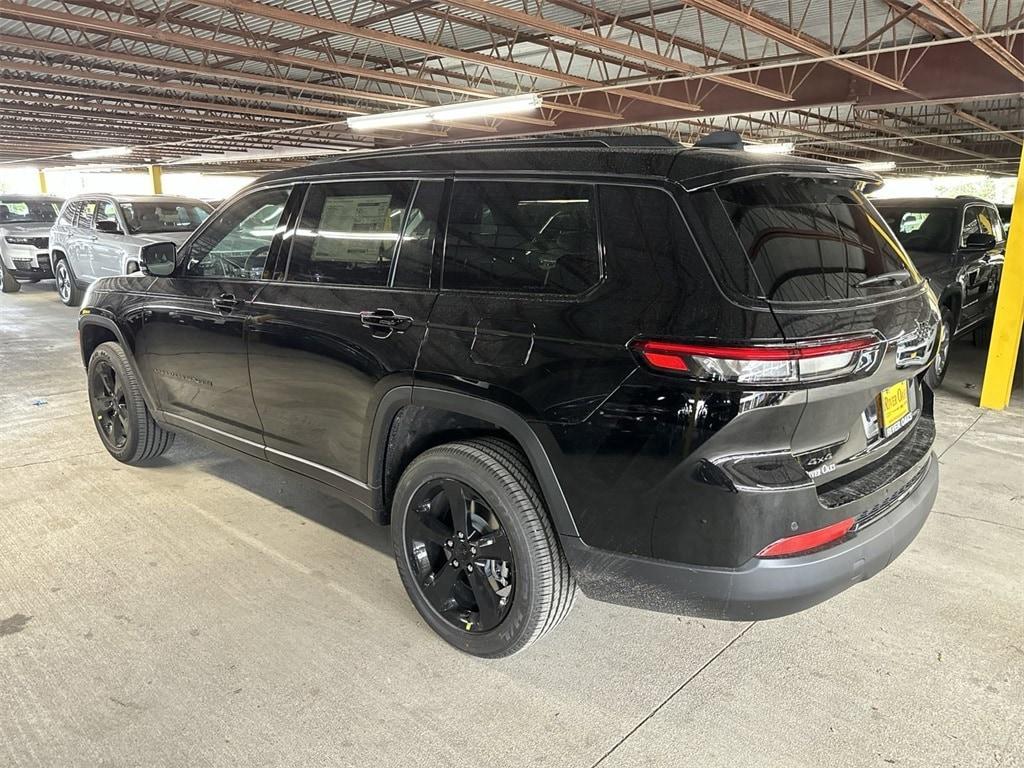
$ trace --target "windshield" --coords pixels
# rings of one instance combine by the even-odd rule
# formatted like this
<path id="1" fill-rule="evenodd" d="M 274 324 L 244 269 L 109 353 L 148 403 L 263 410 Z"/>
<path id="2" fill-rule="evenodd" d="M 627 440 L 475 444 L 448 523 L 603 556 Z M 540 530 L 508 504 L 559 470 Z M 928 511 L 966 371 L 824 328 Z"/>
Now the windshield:
<path id="1" fill-rule="evenodd" d="M 848 181 L 823 178 L 777 176 L 752 181 L 718 187 L 718 196 L 757 280 L 762 296 L 773 302 L 815 302 L 867 297 L 900 288 L 918 280 L 917 275 L 905 254 L 861 191 Z"/>
<path id="2" fill-rule="evenodd" d="M 955 247 L 958 226 L 957 209 L 921 206 L 889 206 L 879 203 L 878 210 L 906 249 L 912 251 L 951 252 Z"/>
<path id="3" fill-rule="evenodd" d="M 143 234 L 169 232 L 186 232 L 194 230 L 208 217 L 212 209 L 205 204 L 180 201 L 157 201 L 153 202 L 121 202 L 120 206 L 130 234 Z"/>
<path id="4" fill-rule="evenodd" d="M 59 208 L 59 204 L 49 200 L 24 200 L 0 199 L 0 223 L 50 223 L 55 222 Z"/>

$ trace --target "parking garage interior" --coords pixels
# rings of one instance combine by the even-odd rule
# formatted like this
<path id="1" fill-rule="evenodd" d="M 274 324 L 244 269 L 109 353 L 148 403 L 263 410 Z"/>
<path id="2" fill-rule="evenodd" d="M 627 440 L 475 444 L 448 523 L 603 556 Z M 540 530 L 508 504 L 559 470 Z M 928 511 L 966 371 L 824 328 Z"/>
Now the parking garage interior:
<path id="1" fill-rule="evenodd" d="M 645 611 L 579 598 L 572 617 L 523 654 L 495 662 L 460 654 L 433 634 L 405 597 L 387 531 L 323 490 L 197 439 L 183 436 L 151 469 L 120 465 L 97 442 L 77 335 L 78 311 L 61 303 L 53 276 L 21 277 L 0 302 L 0 764 L 16 766 L 113 765 L 454 765 L 1011 766 L 1024 763 L 1024 422 L 1020 344 L 1024 291 L 1024 220 L 1008 211 L 1024 198 L 1024 6 L 1015 0 L 248 0 L 0 0 L 0 197 L 131 195 L 199 198 L 210 211 L 268 173 L 365 153 L 456 143 L 643 138 L 689 147 L 728 130 L 750 151 L 806 158 L 881 174 L 884 183 L 871 199 L 969 195 L 999 208 L 1005 257 L 995 315 L 952 341 L 947 372 L 934 402 L 940 486 L 931 516 L 913 544 L 882 573 L 806 611 L 776 620 L 729 622 Z"/>

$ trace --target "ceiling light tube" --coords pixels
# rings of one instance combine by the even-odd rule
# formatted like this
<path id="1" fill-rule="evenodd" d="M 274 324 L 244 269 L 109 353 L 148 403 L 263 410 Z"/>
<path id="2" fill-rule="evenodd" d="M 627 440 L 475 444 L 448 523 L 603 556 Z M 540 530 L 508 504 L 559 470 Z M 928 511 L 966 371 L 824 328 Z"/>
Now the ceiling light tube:
<path id="1" fill-rule="evenodd" d="M 782 142 L 780 143 L 756 144 L 745 143 L 743 149 L 748 152 L 758 154 L 792 154 L 795 145 L 791 142 Z"/>
<path id="2" fill-rule="evenodd" d="M 538 109 L 542 103 L 541 97 L 535 94 L 525 94 L 516 96 L 491 99 L 473 102 L 451 104 L 431 109 L 431 117 L 438 122 L 469 120 L 477 118 L 532 111 Z"/>
<path id="3" fill-rule="evenodd" d="M 534 93 L 523 95 L 444 105 L 401 111 L 351 117 L 347 121 L 347 126 L 353 130 L 367 130 L 392 128 L 407 125 L 420 125 L 432 122 L 447 122 L 467 120 L 535 110 L 541 106 L 542 98 Z"/>
<path id="4" fill-rule="evenodd" d="M 875 172 L 882 172 L 891 171 L 896 168 L 896 163 L 892 161 L 878 161 L 876 162 L 863 162 L 854 164 L 855 167 L 861 170 Z"/>
<path id="5" fill-rule="evenodd" d="M 108 147 L 86 150 L 74 151 L 69 154 L 73 159 L 80 160 L 126 156 L 131 153 L 131 147 L 123 146 L 119 147 Z"/>

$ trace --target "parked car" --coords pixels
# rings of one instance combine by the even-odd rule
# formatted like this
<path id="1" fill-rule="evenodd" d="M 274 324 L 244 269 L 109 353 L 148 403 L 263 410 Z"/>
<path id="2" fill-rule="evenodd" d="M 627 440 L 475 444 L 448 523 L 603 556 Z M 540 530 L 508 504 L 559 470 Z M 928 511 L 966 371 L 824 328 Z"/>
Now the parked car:
<path id="1" fill-rule="evenodd" d="M 182 244 L 212 211 L 211 206 L 197 199 L 166 196 L 120 196 L 85 194 L 67 199 L 50 231 L 51 255 L 58 294 L 62 302 L 69 306 L 78 306 L 85 288 L 95 280 L 105 277 L 131 273 L 139 269 L 141 248 L 149 243 L 167 241 Z"/>
<path id="2" fill-rule="evenodd" d="M 411 600 L 427 624 L 449 643 L 472 654 L 494 658 L 522 650 L 567 615 L 578 587 L 594 598 L 664 611 L 739 620 L 780 616 L 812 606 L 879 572 L 911 542 L 929 514 L 938 485 L 931 389 L 922 381 L 938 343 L 938 311 L 934 297 L 863 193 L 881 179 L 858 169 L 736 151 L 623 140 L 531 141 L 362 154 L 267 176 L 223 205 L 179 250 L 170 242 L 143 247 L 141 273 L 96 281 L 78 321 L 91 407 L 102 444 L 119 461 L 140 465 L 165 452 L 177 432 L 192 433 L 321 482 L 377 522 L 390 525 L 397 567 Z"/>
<path id="3" fill-rule="evenodd" d="M 995 205 L 979 198 L 963 196 L 955 198 L 910 198 L 878 200 L 876 206 L 908 252 L 919 272 L 927 278 L 939 300 L 943 328 L 942 341 L 929 376 L 929 383 L 933 388 L 940 385 L 948 369 L 950 347 L 953 338 L 978 329 L 993 319 L 1002 269 L 1006 238 L 1000 214 Z"/>
<path id="4" fill-rule="evenodd" d="M 13 293 L 20 290 L 20 279 L 32 283 L 52 278 L 48 241 L 50 228 L 55 220 L 62 201 L 57 197 L 41 196 L 3 195 L 0 199 L 0 290 L 5 293 Z"/>

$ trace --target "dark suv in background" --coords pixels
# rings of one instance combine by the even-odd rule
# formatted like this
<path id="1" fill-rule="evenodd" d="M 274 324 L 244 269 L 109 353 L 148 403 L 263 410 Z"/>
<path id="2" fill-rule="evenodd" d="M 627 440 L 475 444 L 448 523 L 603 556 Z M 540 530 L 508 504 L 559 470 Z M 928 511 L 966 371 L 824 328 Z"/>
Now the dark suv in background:
<path id="1" fill-rule="evenodd" d="M 666 611 L 742 620 L 780 616 L 813 605 L 880 571 L 909 544 L 925 521 L 938 487 L 931 391 L 923 381 L 939 339 L 936 301 L 864 194 L 879 178 L 853 169 L 794 159 L 774 160 L 740 151 L 608 140 L 510 142 L 360 154 L 266 177 L 219 208 L 177 252 L 171 243 L 143 248 L 143 273 L 94 282 L 80 312 L 81 344 L 94 420 L 105 447 L 120 461 L 141 464 L 164 452 L 177 431 L 198 435 L 319 481 L 380 523 L 390 523 L 398 568 L 411 599 L 427 623 L 448 642 L 475 655 L 500 657 L 522 649 L 564 618 L 579 587 L 594 598 Z"/>
<path id="2" fill-rule="evenodd" d="M 993 319 L 1005 251 L 1006 233 L 1000 213 L 995 205 L 979 198 L 963 196 L 955 198 L 908 198 L 876 200 L 875 205 L 908 252 L 919 272 L 927 279 L 939 300 L 943 329 L 942 342 L 929 375 L 929 383 L 934 387 L 940 385 L 948 368 L 950 344 L 953 338 L 979 328 Z"/>

